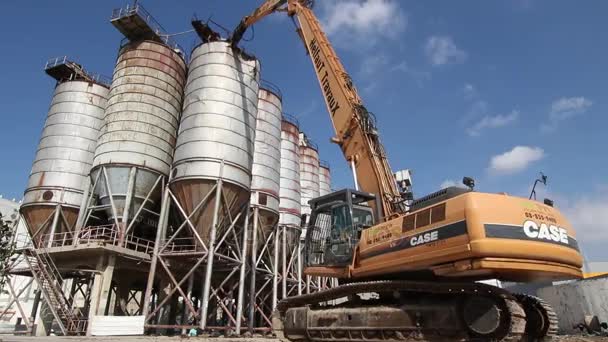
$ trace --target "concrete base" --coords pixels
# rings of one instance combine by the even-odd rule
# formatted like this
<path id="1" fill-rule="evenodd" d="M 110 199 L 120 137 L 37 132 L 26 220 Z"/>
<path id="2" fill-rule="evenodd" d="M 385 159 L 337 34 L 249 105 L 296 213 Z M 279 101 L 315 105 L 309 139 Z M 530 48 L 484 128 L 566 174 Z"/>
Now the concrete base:
<path id="1" fill-rule="evenodd" d="M 580 324 L 585 324 L 585 320 L 590 316 L 597 316 L 600 322 L 608 322 L 608 286 L 608 276 L 581 280 L 542 288 L 537 291 L 537 295 L 552 305 L 558 316 L 560 333 L 567 334 L 579 333 L 581 331 L 575 327 Z"/>

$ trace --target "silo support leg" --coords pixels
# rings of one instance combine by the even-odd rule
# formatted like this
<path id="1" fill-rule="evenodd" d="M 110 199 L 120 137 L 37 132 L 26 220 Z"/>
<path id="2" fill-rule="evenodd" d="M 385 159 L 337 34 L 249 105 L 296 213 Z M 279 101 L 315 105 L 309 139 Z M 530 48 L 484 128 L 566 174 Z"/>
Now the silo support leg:
<path id="1" fill-rule="evenodd" d="M 253 329 L 255 322 L 255 317 L 256 297 L 255 293 L 256 287 L 257 260 L 257 238 L 259 219 L 259 208 L 255 206 L 253 216 L 252 240 L 251 261 L 251 276 L 250 291 L 249 322 L 249 332 L 253 334 Z"/>
<path id="2" fill-rule="evenodd" d="M 273 312 L 276 308 L 278 300 L 278 288 L 279 256 L 279 233 L 281 229 L 278 225 L 275 230 L 274 243 L 274 253 L 273 258 L 274 260 L 273 275 L 272 308 Z"/>
<path id="3" fill-rule="evenodd" d="M 241 264 L 239 280 L 238 291 L 237 305 L 236 320 L 236 324 L 235 331 L 236 335 L 241 335 L 241 329 L 243 313 L 244 289 L 245 285 L 247 257 L 247 241 L 249 233 L 248 234 L 249 216 L 249 205 L 247 205 L 244 225 L 243 228 L 242 249 L 241 258 Z"/>
<path id="4" fill-rule="evenodd" d="M 218 219 L 219 212 L 221 201 L 223 180 L 222 182 L 223 166 L 223 160 L 220 169 L 220 178 L 219 178 L 215 194 L 215 202 L 213 214 L 212 225 L 210 231 L 210 236 L 207 257 L 207 265 L 205 275 L 202 297 L 202 305 L 200 327 L 202 330 L 206 330 L 207 319 L 209 307 L 210 292 L 214 258 Z"/>
<path id="5" fill-rule="evenodd" d="M 152 290 L 153 290 L 160 247 L 161 242 L 164 238 L 165 234 L 170 205 L 169 190 L 165 189 L 162 201 L 157 234 L 155 238 L 155 242 L 152 259 L 144 296 L 143 307 L 143 314 L 145 317 L 146 323 L 154 315 L 149 315 L 150 305 L 152 297 Z"/>
<path id="6" fill-rule="evenodd" d="M 281 246 L 282 250 L 282 272 L 283 276 L 282 281 L 282 299 L 288 298 L 287 297 L 287 243 L 287 239 L 286 228 L 284 225 L 281 230 L 282 236 Z"/>

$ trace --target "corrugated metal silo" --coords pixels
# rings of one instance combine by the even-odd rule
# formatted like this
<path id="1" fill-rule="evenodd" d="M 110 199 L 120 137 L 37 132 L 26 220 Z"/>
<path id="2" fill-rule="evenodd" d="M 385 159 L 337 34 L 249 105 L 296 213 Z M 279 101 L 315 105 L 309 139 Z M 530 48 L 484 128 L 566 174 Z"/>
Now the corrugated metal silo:
<path id="1" fill-rule="evenodd" d="M 257 115 L 251 187 L 251 205 L 261 208 L 259 214 L 265 237 L 276 223 L 279 217 L 279 201 L 280 181 L 281 153 L 280 149 L 281 141 L 282 100 L 279 90 L 266 83 L 259 91 L 258 108 Z"/>
<path id="2" fill-rule="evenodd" d="M 220 213 L 235 213 L 249 201 L 251 184 L 251 171 L 254 152 L 255 130 L 258 99 L 260 65 L 258 61 L 233 50 L 227 42 L 218 41 L 203 44 L 194 49 L 191 56 L 182 117 L 176 146 L 171 187 L 183 209 L 189 215 L 222 177 L 222 192 L 225 199 L 221 204 Z M 191 219 L 203 240 L 208 243 L 214 208 L 214 204 L 205 204 Z"/>
<path id="3" fill-rule="evenodd" d="M 87 176 L 90 171 L 99 130 L 101 126 L 108 93 L 107 87 L 89 81 L 67 81 L 56 86 L 51 104 L 40 140 L 20 211 L 25 218 L 32 237 L 73 229 L 77 218 L 84 190 L 88 183 Z M 60 204 L 63 219 L 59 219 L 54 232 L 40 231 L 56 210 Z"/>
<path id="4" fill-rule="evenodd" d="M 300 156 L 300 177 L 302 214 L 310 215 L 311 211 L 310 205 L 307 203 L 312 199 L 318 197 L 320 189 L 319 184 L 319 155 L 317 145 L 308 139 L 304 133 L 300 133 L 300 144 L 299 148 Z M 308 222 L 309 216 L 308 215 L 307 220 Z"/>
<path id="5" fill-rule="evenodd" d="M 103 125 L 96 150 L 91 178 L 95 179 L 101 170 L 105 168 L 112 197 L 112 202 L 107 186 L 97 185 L 95 191 L 103 205 L 111 204 L 115 207 L 115 212 L 111 209 L 106 210 L 109 220 L 120 218 L 124 223 L 135 214 L 133 208 L 139 208 L 149 194 L 149 198 L 145 205 L 147 209 L 154 208 L 160 200 L 161 186 L 154 186 L 159 177 L 169 175 L 176 139 L 186 75 L 186 66 L 183 57 L 171 48 L 161 43 L 145 40 L 130 43 L 121 48 L 114 73 Z M 130 204 L 127 208 L 127 200 L 131 195 Z M 105 177 L 102 172 L 101 179 Z"/>
<path id="6" fill-rule="evenodd" d="M 300 169 L 299 136 L 299 125 L 297 120 L 293 117 L 284 113 L 281 125 L 281 144 L 280 187 L 280 211 L 279 225 L 286 227 L 287 256 L 288 258 L 300 235 L 301 221 L 301 206 Z"/>
<path id="7" fill-rule="evenodd" d="M 300 175 L 299 126 L 297 120 L 284 113 L 281 125 L 281 152 L 280 183 L 280 215 L 279 224 L 292 227 L 300 227 L 301 223 L 301 196 Z"/>
<path id="8" fill-rule="evenodd" d="M 330 168 L 329 164 L 323 161 L 320 161 L 319 166 L 319 196 L 323 196 L 330 193 L 331 191 L 331 177 Z"/>

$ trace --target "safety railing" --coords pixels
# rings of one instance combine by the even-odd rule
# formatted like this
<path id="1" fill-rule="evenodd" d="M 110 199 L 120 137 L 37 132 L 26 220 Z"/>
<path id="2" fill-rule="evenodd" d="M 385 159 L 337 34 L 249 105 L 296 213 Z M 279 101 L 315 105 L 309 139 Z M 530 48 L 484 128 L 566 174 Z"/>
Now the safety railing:
<path id="1" fill-rule="evenodd" d="M 61 56 L 57 57 L 51 58 L 46 61 L 44 68 L 46 70 L 56 67 L 60 65 L 69 65 L 73 67 L 79 71 L 80 76 L 99 84 L 104 86 L 109 87 L 111 83 L 111 78 L 97 73 L 93 73 L 89 72 L 79 64 L 69 59 L 68 56 Z"/>
<path id="2" fill-rule="evenodd" d="M 69 61 L 68 60 L 67 56 L 62 56 L 58 57 L 50 58 L 50 59 L 46 61 L 44 69 L 49 69 L 55 67 L 59 65 L 65 64 Z"/>
<path id="3" fill-rule="evenodd" d="M 154 241 L 142 238 L 129 234 L 121 238 L 121 232 L 117 229 L 116 225 L 103 225 L 99 226 L 95 226 L 84 228 L 75 237 L 72 232 L 64 232 L 40 236 L 37 241 L 39 246 L 44 247 L 57 247 L 70 246 L 76 244 L 82 244 L 101 243 L 126 248 L 135 251 L 148 254 L 152 254 L 154 247 Z"/>
<path id="4" fill-rule="evenodd" d="M 206 250 L 196 239 L 189 237 L 184 238 L 175 238 L 168 244 L 164 247 L 162 253 L 165 254 L 180 254 L 195 253 L 200 252 Z"/>
<path id="5" fill-rule="evenodd" d="M 144 20 L 151 29 L 165 44 L 174 49 L 179 49 L 180 51 L 184 51 L 179 44 L 175 42 L 162 26 L 142 5 L 136 2 L 135 4 L 131 5 L 127 4 L 125 7 L 114 9 L 112 12 L 111 21 L 118 20 L 122 18 L 137 15 Z M 121 46 L 125 44 L 125 40 L 121 41 Z"/>

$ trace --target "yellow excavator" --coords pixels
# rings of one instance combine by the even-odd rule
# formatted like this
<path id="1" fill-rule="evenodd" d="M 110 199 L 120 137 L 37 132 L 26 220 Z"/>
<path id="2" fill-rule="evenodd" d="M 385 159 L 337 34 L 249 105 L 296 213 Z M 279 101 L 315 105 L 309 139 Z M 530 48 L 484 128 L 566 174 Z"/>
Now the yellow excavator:
<path id="1" fill-rule="evenodd" d="M 229 38 L 235 48 L 248 28 L 269 14 L 282 12 L 297 20 L 297 30 L 312 61 L 335 131 L 332 141 L 340 147 L 354 174 L 356 189 L 345 189 L 311 200 L 312 211 L 307 228 L 304 252 L 306 275 L 338 278 L 339 286 L 313 293 L 288 298 L 279 302 L 273 318 L 273 328 L 277 334 L 290 340 L 331 341 L 431 340 L 533 341 L 550 339 L 557 331 L 557 318 L 551 307 L 539 298 L 509 292 L 501 288 L 476 282 L 485 279 L 525 282 L 581 278 L 582 259 L 573 230 L 564 216 L 547 200 L 543 203 L 504 194 L 481 193 L 473 190 L 474 180 L 466 177 L 463 181 L 468 188 L 450 187 L 417 199 L 412 198 L 408 171 L 392 172 L 377 130 L 375 118 L 364 106 L 351 79 L 336 54 L 312 10 L 312 0 L 269 0 L 243 19 Z"/>

